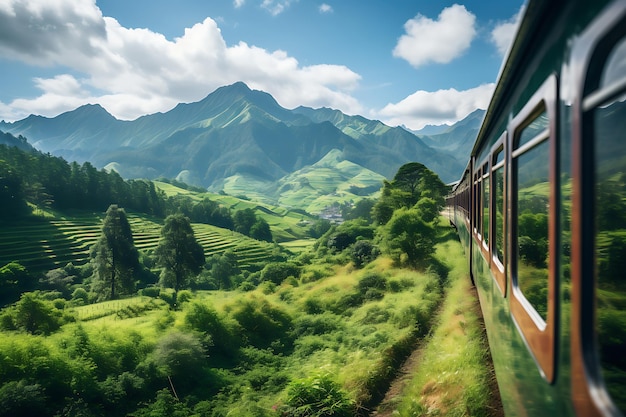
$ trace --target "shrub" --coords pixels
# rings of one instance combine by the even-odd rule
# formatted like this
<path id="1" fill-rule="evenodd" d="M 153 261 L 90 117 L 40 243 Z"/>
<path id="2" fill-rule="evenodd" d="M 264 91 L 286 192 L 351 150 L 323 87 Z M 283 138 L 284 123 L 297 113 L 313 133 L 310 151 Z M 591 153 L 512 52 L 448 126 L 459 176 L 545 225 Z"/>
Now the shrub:
<path id="1" fill-rule="evenodd" d="M 80 288 L 76 288 L 72 294 L 72 298 L 71 299 L 73 304 L 76 305 L 84 305 L 88 304 L 89 300 L 89 296 L 87 292 L 83 287 L 78 287 Z"/>
<path id="2" fill-rule="evenodd" d="M 44 389 L 38 384 L 30 384 L 23 380 L 18 381 L 11 381 L 6 383 L 0 387 L 0 416 L 34 416 L 46 414 Z"/>
<path id="3" fill-rule="evenodd" d="M 296 380 L 289 384 L 288 389 L 287 406 L 284 411 L 285 415 L 296 417 L 346 417 L 353 416 L 355 412 L 355 405 L 341 389 L 340 386 L 327 375 L 316 376 L 301 380 Z"/>
<path id="4" fill-rule="evenodd" d="M 351 253 L 352 260 L 357 269 L 361 267 L 377 258 L 380 254 L 380 250 L 371 241 L 367 240 L 359 240 L 353 245 Z"/>
<path id="5" fill-rule="evenodd" d="M 193 293 L 189 290 L 180 290 L 178 294 L 177 299 L 177 303 L 180 305 L 191 300 L 193 297 Z"/>
<path id="6" fill-rule="evenodd" d="M 324 311 L 324 307 L 321 301 L 316 298 L 307 298 L 304 302 L 304 311 L 308 314 L 320 314 Z"/>
<path id="7" fill-rule="evenodd" d="M 190 382 L 201 375 L 203 366 L 205 364 L 207 356 L 199 339 L 192 334 L 178 331 L 174 331 L 161 338 L 158 342 L 153 354 L 155 364 L 161 369 L 164 374 L 173 378 L 178 377 L 178 384 L 183 384 L 185 380 Z"/>
<path id="8" fill-rule="evenodd" d="M 38 298 L 36 293 L 24 293 L 20 299 L 13 308 L 14 312 L 12 315 L 15 329 L 20 329 L 32 334 L 43 334 L 47 335 L 60 328 L 63 323 L 62 316 L 62 312 L 54 307 L 51 302 L 42 300 Z"/>
<path id="9" fill-rule="evenodd" d="M 260 277 L 261 281 L 270 281 L 278 285 L 279 285 L 286 279 L 291 276 L 296 277 L 296 278 L 300 276 L 301 267 L 291 262 L 283 262 L 279 263 L 269 263 L 265 266 L 261 272 Z"/>
<path id="10" fill-rule="evenodd" d="M 253 298 L 253 299 L 241 301 L 236 305 L 232 315 L 242 327 L 242 333 L 251 345 L 263 349 L 277 344 L 287 345 L 291 345 L 290 331 L 292 327 L 291 317 L 284 311 L 271 304 L 266 300 Z"/>
<path id="11" fill-rule="evenodd" d="M 203 333 L 211 338 L 213 344 L 213 348 L 218 350 L 220 354 L 228 356 L 233 356 L 237 351 L 241 345 L 241 341 L 238 335 L 239 331 L 233 323 L 229 323 L 225 318 L 221 317 L 215 309 L 208 305 L 195 301 L 187 305 L 184 318 L 185 324 L 192 329 Z"/>
<path id="12" fill-rule="evenodd" d="M 379 273 L 375 272 L 366 272 L 363 276 L 358 282 L 357 287 L 360 293 L 364 294 L 373 289 L 381 291 L 385 290 L 387 286 L 387 278 L 383 275 Z"/>
<path id="13" fill-rule="evenodd" d="M 340 317 L 329 313 L 313 316 L 309 315 L 304 315 L 295 320 L 293 333 L 298 337 L 306 335 L 319 335 L 332 332 L 343 328 L 343 324 Z"/>
<path id="14" fill-rule="evenodd" d="M 152 286 L 154 287 L 147 287 L 141 290 L 141 295 L 150 297 L 154 298 L 158 298 L 161 290 L 160 287 Z"/>

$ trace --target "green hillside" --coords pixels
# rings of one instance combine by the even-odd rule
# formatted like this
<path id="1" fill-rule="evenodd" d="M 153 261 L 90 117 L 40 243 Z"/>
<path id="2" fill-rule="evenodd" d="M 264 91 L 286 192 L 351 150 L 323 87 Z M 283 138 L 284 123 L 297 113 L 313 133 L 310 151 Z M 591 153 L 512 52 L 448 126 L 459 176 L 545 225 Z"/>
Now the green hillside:
<path id="1" fill-rule="evenodd" d="M 34 221 L 30 220 L 3 226 L 0 230 L 0 266 L 16 260 L 32 272 L 42 272 L 64 266 L 69 262 L 79 266 L 89 261 L 89 250 L 99 237 L 101 229 L 102 214 L 83 213 L 57 218 Z M 222 253 L 229 249 L 236 253 L 240 267 L 245 269 L 255 263 L 270 259 L 274 248 L 273 244 L 255 240 L 236 232 L 205 224 L 192 224 L 198 242 L 204 247 L 205 256 Z M 162 220 L 132 213 L 128 213 L 128 219 L 132 229 L 135 245 L 139 250 L 146 251 L 155 249 L 159 242 Z"/>
<path id="2" fill-rule="evenodd" d="M 383 176 L 349 161 L 341 159 L 341 151 L 334 149 L 318 162 L 311 166 L 297 171 L 285 177 L 278 182 L 277 198 L 280 204 L 284 206 L 301 208 L 311 213 L 320 213 L 326 208 L 336 203 L 355 202 L 365 197 L 377 198 L 384 179 Z"/>
<path id="3" fill-rule="evenodd" d="M 179 195 L 187 196 L 195 200 L 200 201 L 205 198 L 215 201 L 233 210 L 241 210 L 249 208 L 254 210 L 256 215 L 262 217 L 270 226 L 274 240 L 281 243 L 308 238 L 308 228 L 311 222 L 315 220 L 314 216 L 308 215 L 301 211 L 288 209 L 284 207 L 273 204 L 260 202 L 257 200 L 237 197 L 234 195 L 250 195 L 243 192 L 239 192 L 233 191 L 232 195 L 209 193 L 211 192 L 201 193 L 191 191 L 163 182 L 155 181 L 155 185 L 164 192 L 169 197 Z"/>

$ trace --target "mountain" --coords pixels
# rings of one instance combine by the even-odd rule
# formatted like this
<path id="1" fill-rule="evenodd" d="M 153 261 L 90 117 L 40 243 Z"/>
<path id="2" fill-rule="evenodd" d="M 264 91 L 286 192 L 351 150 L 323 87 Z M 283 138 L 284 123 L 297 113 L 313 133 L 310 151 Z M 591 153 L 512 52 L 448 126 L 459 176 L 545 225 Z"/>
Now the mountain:
<path id="1" fill-rule="evenodd" d="M 439 174 L 444 182 L 457 180 L 464 167 L 466 154 L 458 156 L 457 150 L 473 143 L 467 135 L 468 145 L 459 144 L 463 134 L 474 124 L 449 130 L 440 135 L 419 137 L 400 127 L 390 127 L 379 121 L 369 120 L 361 116 L 349 116 L 337 110 L 301 107 L 291 110 L 282 108 L 270 94 L 248 88 L 246 84 L 240 82 L 219 88 L 199 102 L 179 104 L 168 112 L 146 115 L 132 121 L 118 120 L 99 105 L 86 105 L 52 118 L 33 116 L 12 123 L 0 122 L 0 130 L 16 135 L 25 135 L 37 149 L 80 162 L 89 161 L 98 168 L 114 168 L 125 178 L 175 178 L 216 191 L 254 193 L 276 200 L 282 195 L 279 191 L 295 175 L 329 157 L 338 164 L 345 162 L 359 168 L 368 179 L 374 174 L 391 179 L 402 164 L 415 161 L 420 162 Z M 360 187 L 355 179 L 354 190 Z"/>
<path id="2" fill-rule="evenodd" d="M 416 135 L 420 137 L 425 136 L 430 136 L 439 134 L 444 132 L 450 128 L 450 125 L 446 124 L 439 125 L 426 125 L 421 129 L 417 130 L 413 130 L 403 126 L 407 130 Z"/>
<path id="3" fill-rule="evenodd" d="M 419 132 L 415 132 L 429 147 L 449 154 L 457 159 L 464 158 L 468 158 L 481 125 L 485 114 L 485 110 L 477 109 L 460 121 L 441 132 L 436 134 L 426 135 L 419 135 Z"/>

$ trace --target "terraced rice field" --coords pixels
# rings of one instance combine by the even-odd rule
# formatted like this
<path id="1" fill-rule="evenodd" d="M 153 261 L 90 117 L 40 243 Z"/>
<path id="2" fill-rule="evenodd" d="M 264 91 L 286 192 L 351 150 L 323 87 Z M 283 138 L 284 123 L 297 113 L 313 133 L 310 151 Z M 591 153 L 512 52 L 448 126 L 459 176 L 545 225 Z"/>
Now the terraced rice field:
<path id="1" fill-rule="evenodd" d="M 95 214 L 82 214 L 76 216 L 36 221 L 20 222 L 0 228 L 0 266 L 13 261 L 19 262 L 32 272 L 42 272 L 63 266 L 70 262 L 78 266 L 88 262 L 90 248 L 100 236 L 102 216 Z M 257 241 L 235 232 L 204 224 L 192 224 L 198 242 L 203 246 L 206 257 L 216 254 L 220 254 L 229 249 L 235 252 L 238 256 L 240 267 L 244 269 L 255 263 L 269 259 L 273 250 L 273 244 Z M 161 223 L 159 219 L 153 219 L 128 213 L 128 219 L 131 226 L 136 247 L 142 251 L 149 251 L 156 248 L 160 237 Z"/>

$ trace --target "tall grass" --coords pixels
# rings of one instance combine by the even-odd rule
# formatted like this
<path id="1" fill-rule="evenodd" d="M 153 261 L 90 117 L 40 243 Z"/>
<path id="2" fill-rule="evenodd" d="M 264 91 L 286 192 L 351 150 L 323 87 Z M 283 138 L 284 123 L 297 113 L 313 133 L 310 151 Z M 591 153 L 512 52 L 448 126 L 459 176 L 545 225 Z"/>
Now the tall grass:
<path id="1" fill-rule="evenodd" d="M 405 416 L 428 415 L 463 416 L 491 416 L 489 408 L 491 393 L 489 389 L 490 370 L 485 365 L 488 355 L 488 348 L 477 306 L 477 300 L 471 284 L 465 258 L 459 243 L 448 241 L 438 247 L 437 255 L 451 268 L 445 300 L 433 333 L 425 340 L 420 365 L 404 389 L 394 415 Z"/>

